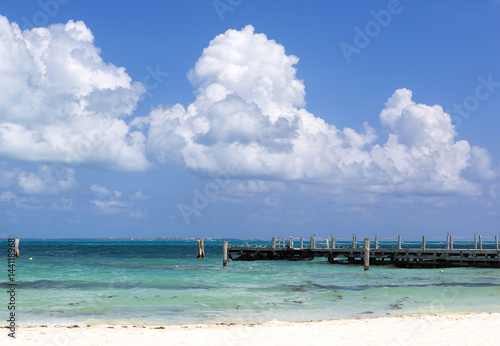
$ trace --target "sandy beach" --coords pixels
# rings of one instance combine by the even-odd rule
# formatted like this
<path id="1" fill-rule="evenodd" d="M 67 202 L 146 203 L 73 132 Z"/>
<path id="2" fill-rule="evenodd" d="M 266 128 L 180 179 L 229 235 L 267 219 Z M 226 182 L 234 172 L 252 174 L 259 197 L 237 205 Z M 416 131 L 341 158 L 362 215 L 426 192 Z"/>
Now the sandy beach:
<path id="1" fill-rule="evenodd" d="M 17 329 L 15 340 L 7 336 L 6 328 L 0 338 L 2 344 L 9 342 L 18 345 L 128 345 L 148 344 L 153 345 L 307 345 L 333 343 L 343 345 L 415 345 L 428 344 L 451 345 L 470 345 L 496 343 L 500 340 L 500 313 L 474 313 L 469 314 L 418 315 L 407 316 L 291 323 L 275 321 L 253 325 L 204 325 L 147 327 L 139 326 L 88 326 L 72 327 L 60 326 L 38 327 L 22 327 Z"/>

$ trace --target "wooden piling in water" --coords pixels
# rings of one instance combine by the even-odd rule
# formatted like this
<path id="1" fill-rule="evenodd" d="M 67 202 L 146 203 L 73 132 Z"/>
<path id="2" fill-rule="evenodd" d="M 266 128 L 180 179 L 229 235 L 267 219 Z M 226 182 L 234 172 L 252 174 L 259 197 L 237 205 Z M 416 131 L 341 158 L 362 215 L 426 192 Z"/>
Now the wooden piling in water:
<path id="1" fill-rule="evenodd" d="M 335 238 L 332 234 L 331 238 L 331 242 L 332 244 L 331 243 L 332 249 L 335 249 Z"/>
<path id="2" fill-rule="evenodd" d="M 479 249 L 482 250 L 482 237 L 483 236 L 479 235 Z"/>
<path id="3" fill-rule="evenodd" d="M 313 237 L 310 237 L 310 247 L 312 251 L 314 248 L 314 244 Z"/>
<path id="4" fill-rule="evenodd" d="M 474 235 L 474 249 L 477 250 L 477 236 L 475 232 Z"/>
<path id="5" fill-rule="evenodd" d="M 15 256 L 19 258 L 20 257 L 19 248 L 19 244 L 20 240 L 21 239 L 17 238 L 15 240 Z"/>
<path id="6" fill-rule="evenodd" d="M 378 233 L 377 235 L 376 233 L 375 238 L 375 249 L 378 249 L 379 247 Z"/>
<path id="7" fill-rule="evenodd" d="M 327 239 L 325 239 L 325 243 L 327 250 L 329 247 L 329 240 Z"/>
<path id="8" fill-rule="evenodd" d="M 401 240 L 401 236 L 402 235 L 398 234 L 398 249 L 402 249 Z"/>
<path id="9" fill-rule="evenodd" d="M 303 237 L 301 237 L 300 240 L 300 248 L 302 251 L 303 247 Z"/>
<path id="10" fill-rule="evenodd" d="M 426 238 L 424 235 L 422 238 L 422 249 L 425 250 L 426 248 Z"/>
<path id="11" fill-rule="evenodd" d="M 448 232 L 447 235 L 447 245 L 446 247 L 449 251 L 450 247 L 450 236 Z"/>
<path id="12" fill-rule="evenodd" d="M 290 237 L 290 247 L 292 250 L 294 246 L 293 245 L 293 237 Z"/>
<path id="13" fill-rule="evenodd" d="M 499 251 L 499 248 L 498 237 L 496 234 L 495 237 L 496 250 Z"/>
<path id="14" fill-rule="evenodd" d="M 272 237 L 272 249 L 274 250 L 276 247 L 276 241 L 275 237 Z"/>
<path id="15" fill-rule="evenodd" d="M 450 250 L 453 250 L 453 239 L 451 235 L 449 237 L 450 246 Z"/>
<path id="16" fill-rule="evenodd" d="M 283 237 L 282 240 L 282 247 L 285 248 L 285 237 Z"/>
<path id="17" fill-rule="evenodd" d="M 355 249 L 357 248 L 357 237 L 355 233 L 353 236 L 353 241 L 352 248 Z"/>
<path id="18" fill-rule="evenodd" d="M 369 270 L 370 251 L 370 238 L 364 238 L 364 269 L 365 271 Z"/>
<path id="19" fill-rule="evenodd" d="M 223 266 L 225 267 L 227 266 L 228 252 L 228 241 L 223 241 Z"/>
<path id="20" fill-rule="evenodd" d="M 203 240 L 197 240 L 198 250 L 198 254 L 197 258 L 205 258 L 204 249 L 204 244 Z"/>

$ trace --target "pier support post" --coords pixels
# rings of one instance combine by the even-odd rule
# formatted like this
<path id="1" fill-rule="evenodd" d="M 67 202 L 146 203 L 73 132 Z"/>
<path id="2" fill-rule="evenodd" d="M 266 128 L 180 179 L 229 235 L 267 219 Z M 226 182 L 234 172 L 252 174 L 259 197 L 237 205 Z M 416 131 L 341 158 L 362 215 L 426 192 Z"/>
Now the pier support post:
<path id="1" fill-rule="evenodd" d="M 205 258 L 204 249 L 204 244 L 203 240 L 197 240 L 198 250 L 198 254 L 197 258 Z"/>
<path id="2" fill-rule="evenodd" d="M 293 249 L 294 245 L 293 244 L 293 237 L 290 237 L 290 249 Z"/>
<path id="3" fill-rule="evenodd" d="M 450 250 L 453 250 L 453 240 L 451 234 L 449 237 L 450 246 Z"/>
<path id="4" fill-rule="evenodd" d="M 300 240 L 300 248 L 302 251 L 303 247 L 303 237 L 301 237 Z"/>
<path id="5" fill-rule="evenodd" d="M 314 244 L 313 237 L 310 237 L 310 247 L 312 251 L 314 248 Z"/>
<path id="6" fill-rule="evenodd" d="M 19 258 L 20 257 L 19 248 L 19 244 L 20 240 L 21 239 L 17 238 L 15 240 L 15 256 Z"/>
<path id="7" fill-rule="evenodd" d="M 499 248 L 498 237 L 499 236 L 495 235 L 495 240 L 496 250 L 499 251 Z"/>
<path id="8" fill-rule="evenodd" d="M 313 236 L 313 248 L 316 248 L 316 238 L 317 237 Z"/>
<path id="9" fill-rule="evenodd" d="M 325 239 L 325 243 L 327 250 L 329 247 L 329 240 L 327 239 Z"/>
<path id="10" fill-rule="evenodd" d="M 272 237 L 272 249 L 274 250 L 276 247 L 276 241 L 275 237 Z"/>
<path id="11" fill-rule="evenodd" d="M 483 249 L 482 246 L 482 237 L 483 236 L 479 235 L 479 249 L 482 250 Z"/>
<path id="12" fill-rule="evenodd" d="M 379 247 L 378 233 L 377 235 L 376 233 L 375 238 L 375 249 L 378 249 Z"/>
<path id="13" fill-rule="evenodd" d="M 402 249 L 401 242 L 401 236 L 402 235 L 398 234 L 398 248 L 399 250 Z"/>
<path id="14" fill-rule="evenodd" d="M 285 237 L 283 237 L 282 240 L 282 247 L 285 248 Z"/>
<path id="15" fill-rule="evenodd" d="M 474 249 L 477 250 L 477 236 L 475 232 L 474 235 Z"/>
<path id="16" fill-rule="evenodd" d="M 332 245 L 331 243 L 332 249 L 335 249 L 335 245 L 336 247 L 335 242 L 335 238 L 332 234 L 331 239 L 331 241 Z"/>
<path id="17" fill-rule="evenodd" d="M 450 238 L 449 240 L 450 236 L 448 232 L 447 235 L 447 245 L 446 249 L 449 250 L 450 248 Z"/>
<path id="18" fill-rule="evenodd" d="M 369 270 L 370 249 L 370 238 L 364 238 L 364 269 L 365 271 Z"/>
<path id="19" fill-rule="evenodd" d="M 223 266 L 225 267 L 227 266 L 228 252 L 228 241 L 223 241 Z"/>
<path id="20" fill-rule="evenodd" d="M 426 248 L 426 238 L 424 235 L 422 238 L 422 249 L 425 250 Z"/>
<path id="21" fill-rule="evenodd" d="M 353 236 L 353 241 L 352 248 L 355 249 L 357 248 L 357 237 L 355 233 Z"/>

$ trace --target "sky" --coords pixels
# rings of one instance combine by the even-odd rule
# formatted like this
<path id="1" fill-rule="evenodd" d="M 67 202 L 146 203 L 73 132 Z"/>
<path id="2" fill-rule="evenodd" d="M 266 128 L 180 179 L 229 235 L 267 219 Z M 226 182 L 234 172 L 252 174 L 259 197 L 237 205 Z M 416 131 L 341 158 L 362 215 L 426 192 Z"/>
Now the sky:
<path id="1" fill-rule="evenodd" d="M 500 233 L 500 43 L 500 1 L 437 0 L 341 1 L 184 0 L 148 1 L 41 0 L 37 1 L 3 1 L 0 7 L 0 237 L 14 235 L 25 238 L 138 237 L 220 237 L 269 239 L 273 236 L 335 237 L 365 236 L 442 237 L 449 233 L 457 237 L 470 237 L 474 232 L 488 237 Z"/>

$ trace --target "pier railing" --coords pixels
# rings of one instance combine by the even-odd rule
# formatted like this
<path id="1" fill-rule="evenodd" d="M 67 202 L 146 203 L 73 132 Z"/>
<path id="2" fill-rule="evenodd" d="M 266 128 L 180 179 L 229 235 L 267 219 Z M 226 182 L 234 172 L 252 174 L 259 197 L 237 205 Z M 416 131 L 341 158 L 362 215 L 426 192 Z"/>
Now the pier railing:
<path id="1" fill-rule="evenodd" d="M 273 237 L 271 241 L 266 245 L 235 245 L 229 245 L 229 247 L 250 247 L 273 248 L 277 249 L 282 248 L 291 248 L 295 249 L 314 248 L 329 248 L 336 249 L 345 248 L 359 249 L 364 248 L 364 239 L 370 238 L 370 248 L 375 249 L 381 248 L 388 249 L 444 249 L 451 250 L 455 249 L 470 250 L 486 250 L 488 249 L 500 251 L 498 236 L 489 236 L 475 235 L 472 237 L 456 237 L 448 234 L 446 237 L 429 237 L 425 236 L 419 237 L 403 237 L 399 235 L 396 237 L 380 237 L 376 235 L 373 237 L 363 237 L 355 235 L 351 238 L 337 238 L 333 237 L 327 238 L 323 238 L 311 237 L 307 240 L 303 238 L 291 237 Z"/>

